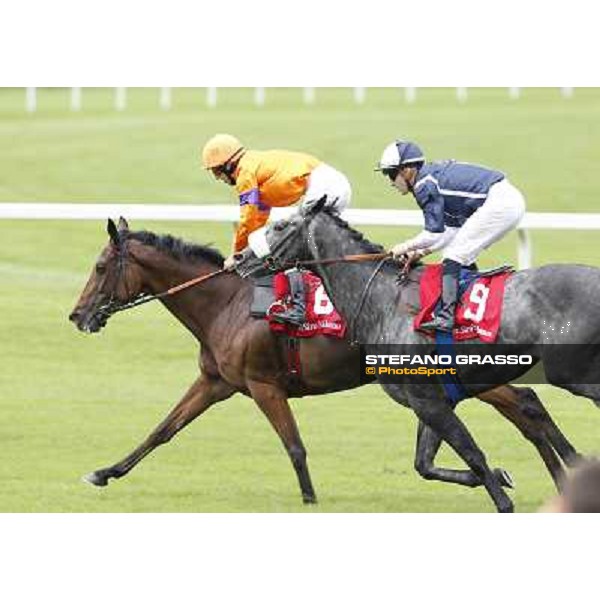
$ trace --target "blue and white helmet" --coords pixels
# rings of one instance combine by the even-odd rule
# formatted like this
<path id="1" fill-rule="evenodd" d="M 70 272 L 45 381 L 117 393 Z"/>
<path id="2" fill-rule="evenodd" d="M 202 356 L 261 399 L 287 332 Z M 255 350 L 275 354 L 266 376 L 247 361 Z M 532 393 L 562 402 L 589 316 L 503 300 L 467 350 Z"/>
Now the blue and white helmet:
<path id="1" fill-rule="evenodd" d="M 376 170 L 381 172 L 393 179 L 395 179 L 399 169 L 402 167 L 425 162 L 425 158 L 422 151 L 418 145 L 411 141 L 397 140 L 385 148 Z"/>

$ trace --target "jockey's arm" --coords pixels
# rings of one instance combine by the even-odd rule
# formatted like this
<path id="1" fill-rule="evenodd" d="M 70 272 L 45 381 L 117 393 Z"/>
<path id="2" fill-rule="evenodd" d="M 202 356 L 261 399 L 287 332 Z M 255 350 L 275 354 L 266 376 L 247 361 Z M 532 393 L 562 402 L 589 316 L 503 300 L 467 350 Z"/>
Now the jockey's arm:
<path id="1" fill-rule="evenodd" d="M 240 195 L 240 221 L 237 228 L 233 244 L 233 252 L 240 252 L 246 248 L 248 244 L 248 236 L 254 231 L 262 227 L 267 223 L 270 213 L 270 207 L 260 202 L 258 189 L 254 189 Z"/>
<path id="2" fill-rule="evenodd" d="M 431 250 L 441 238 L 443 234 L 441 233 L 435 233 L 425 230 L 416 236 L 402 243 L 398 244 L 392 248 L 392 255 L 397 258 L 402 255 L 414 251 Z"/>
<path id="3" fill-rule="evenodd" d="M 449 245 L 456 235 L 460 228 L 452 227 L 446 227 L 443 233 L 439 237 L 428 249 L 428 253 L 435 252 L 444 248 Z"/>
<path id="4" fill-rule="evenodd" d="M 427 250 L 432 252 L 445 246 L 450 240 L 450 235 L 446 233 L 446 229 L 444 223 L 444 202 L 442 197 L 434 190 L 424 190 L 420 193 L 415 195 L 419 204 L 423 211 L 425 224 L 423 231 L 416 236 L 403 243 L 397 245 L 392 248 L 392 253 L 394 257 L 398 257 L 409 252 Z"/>

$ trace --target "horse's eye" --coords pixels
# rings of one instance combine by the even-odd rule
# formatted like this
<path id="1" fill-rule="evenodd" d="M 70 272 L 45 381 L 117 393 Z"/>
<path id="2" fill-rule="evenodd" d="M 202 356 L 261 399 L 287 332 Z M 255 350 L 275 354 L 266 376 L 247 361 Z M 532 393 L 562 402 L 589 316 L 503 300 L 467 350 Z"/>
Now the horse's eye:
<path id="1" fill-rule="evenodd" d="M 274 227 L 276 231 L 281 231 L 287 227 L 288 223 L 287 221 L 279 221 L 281 222 L 277 222 Z"/>
<path id="2" fill-rule="evenodd" d="M 103 264 L 99 264 L 97 265 L 96 266 L 96 273 L 99 275 L 101 275 L 105 273 L 106 271 L 106 266 Z"/>

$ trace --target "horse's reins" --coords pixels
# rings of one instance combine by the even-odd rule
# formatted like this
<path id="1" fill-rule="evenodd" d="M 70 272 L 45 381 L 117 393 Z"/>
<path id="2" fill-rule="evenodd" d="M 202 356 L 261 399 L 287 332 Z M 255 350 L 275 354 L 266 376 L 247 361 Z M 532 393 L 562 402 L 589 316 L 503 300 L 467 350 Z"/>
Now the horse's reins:
<path id="1" fill-rule="evenodd" d="M 341 262 L 355 262 L 380 261 L 369 277 L 365 286 L 362 291 L 358 302 L 349 322 L 350 341 L 353 346 L 356 342 L 355 337 L 355 326 L 369 292 L 371 286 L 375 278 L 388 259 L 392 258 L 392 254 L 388 252 L 383 253 L 350 255 L 324 259 L 319 259 L 296 261 L 289 266 L 299 266 L 322 265 L 333 264 Z M 287 262 L 282 264 L 286 266 Z"/>
<path id="2" fill-rule="evenodd" d="M 142 305 L 155 300 L 160 300 L 170 296 L 215 277 L 228 271 L 223 269 L 200 276 L 184 282 L 157 294 L 147 294 L 141 293 L 129 302 L 121 304 L 116 298 L 116 293 L 123 273 L 126 256 L 126 248 L 123 246 L 115 246 L 117 253 L 118 262 L 117 279 L 110 297 L 107 303 L 99 307 L 97 312 L 103 317 L 107 319 L 114 314 L 132 308 Z M 127 296 L 127 281 L 125 278 L 125 290 Z"/>
<path id="3" fill-rule="evenodd" d="M 139 306 L 155 300 L 160 300 L 176 294 L 184 290 L 197 285 L 228 271 L 223 269 L 191 279 L 157 294 L 141 294 L 128 303 L 120 304 L 115 299 L 115 292 L 118 286 L 119 281 L 122 275 L 125 258 L 122 248 L 119 248 L 117 281 L 108 303 L 99 307 L 98 312 L 107 318 L 119 312 Z M 386 259 L 390 257 L 390 253 L 381 253 L 379 254 L 372 254 L 350 255 L 339 257 L 320 260 L 311 260 L 290 262 L 290 266 L 305 266 L 319 264 L 329 264 L 337 262 L 362 262 L 372 260 L 382 260 L 382 264 Z M 365 289 L 360 305 L 361 307 L 367 292 L 371 279 Z M 286 268 L 286 262 L 282 265 Z M 379 270 L 381 264 L 375 272 Z"/>
<path id="4" fill-rule="evenodd" d="M 363 262 L 379 260 L 384 260 L 392 257 L 391 253 L 385 253 L 349 255 L 324 259 L 298 260 L 290 260 L 282 262 L 278 262 L 278 260 L 268 256 L 265 259 L 265 265 L 268 270 L 281 270 L 289 268 L 308 266 L 333 264 L 343 262 Z"/>
<path id="5" fill-rule="evenodd" d="M 369 278 L 363 290 L 360 298 L 353 315 L 349 324 L 350 338 L 350 343 L 354 345 L 358 342 L 355 338 L 355 326 L 359 316 L 368 294 L 369 290 L 374 279 L 390 256 L 386 254 L 380 261 Z"/>
<path id="6" fill-rule="evenodd" d="M 298 261 L 293 262 L 293 266 L 299 266 L 322 265 L 332 264 L 340 262 L 363 262 L 379 260 L 383 260 L 391 258 L 391 253 L 387 252 L 385 253 L 367 254 L 349 255 L 338 257 L 323 259 L 318 259 Z M 290 263 L 293 261 L 286 261 Z"/>
<path id="7" fill-rule="evenodd" d="M 109 309 L 111 315 L 124 310 L 136 307 L 155 300 L 160 300 L 173 295 L 188 288 L 195 286 L 216 276 L 227 272 L 224 268 L 220 270 L 186 281 L 176 286 L 170 288 L 158 294 L 142 294 L 138 296 L 133 300 L 128 303 L 109 306 L 113 299 L 111 299 L 107 305 L 103 306 L 98 310 L 105 312 L 105 309 Z"/>
<path id="8" fill-rule="evenodd" d="M 355 262 L 380 261 L 369 277 L 360 297 L 349 323 L 350 341 L 353 346 L 356 342 L 355 338 L 355 326 L 366 299 L 371 286 L 375 278 L 387 260 L 392 258 L 391 252 L 383 253 L 348 255 L 337 257 L 322 259 L 287 261 L 277 264 L 278 260 L 273 260 L 269 261 L 267 256 L 265 263 L 268 268 L 284 269 L 290 267 L 322 265 L 333 264 L 343 262 Z"/>

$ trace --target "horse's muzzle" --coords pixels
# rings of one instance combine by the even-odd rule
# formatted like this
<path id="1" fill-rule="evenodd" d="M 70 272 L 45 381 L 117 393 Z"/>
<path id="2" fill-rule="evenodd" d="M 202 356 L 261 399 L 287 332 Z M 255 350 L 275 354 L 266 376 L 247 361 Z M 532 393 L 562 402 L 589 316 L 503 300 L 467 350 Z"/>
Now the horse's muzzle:
<path id="1" fill-rule="evenodd" d="M 87 316 L 78 310 L 74 310 L 69 316 L 69 320 L 75 324 L 79 331 L 90 334 L 99 332 L 107 323 L 108 317 L 102 313 L 95 313 L 89 316 Z"/>

